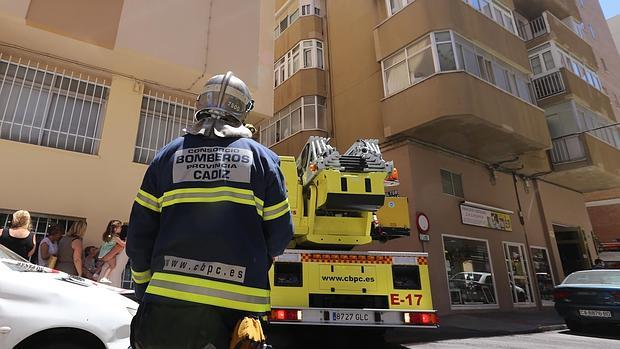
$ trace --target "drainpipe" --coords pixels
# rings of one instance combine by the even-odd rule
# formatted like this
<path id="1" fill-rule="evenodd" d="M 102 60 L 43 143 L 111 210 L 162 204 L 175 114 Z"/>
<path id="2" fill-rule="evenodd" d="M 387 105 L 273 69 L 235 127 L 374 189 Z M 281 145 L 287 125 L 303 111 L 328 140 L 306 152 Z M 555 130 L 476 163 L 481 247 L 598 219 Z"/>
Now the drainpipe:
<path id="1" fill-rule="evenodd" d="M 542 301 L 539 289 L 538 288 L 538 282 L 534 268 L 533 260 L 530 246 L 526 229 L 524 216 L 517 184 L 518 182 L 518 178 L 515 172 L 512 173 L 513 179 L 513 185 L 515 193 L 518 206 L 518 211 L 519 221 L 522 227 L 524 235 L 525 245 L 526 250 L 527 262 L 530 267 L 525 269 L 526 273 L 531 273 L 527 270 L 531 268 L 534 278 L 530 282 L 530 287 L 533 291 L 537 309 L 542 311 Z M 513 283 L 517 284 L 513 279 Z"/>

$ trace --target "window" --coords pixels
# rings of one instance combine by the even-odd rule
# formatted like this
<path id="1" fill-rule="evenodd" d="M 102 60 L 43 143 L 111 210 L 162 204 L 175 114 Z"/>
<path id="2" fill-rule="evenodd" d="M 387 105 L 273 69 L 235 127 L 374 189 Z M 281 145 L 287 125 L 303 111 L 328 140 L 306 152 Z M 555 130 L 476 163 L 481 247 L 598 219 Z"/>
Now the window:
<path id="1" fill-rule="evenodd" d="M 531 250 L 533 264 L 536 277 L 536 281 L 539 291 L 539 292 L 543 305 L 553 305 L 553 291 L 555 283 L 551 269 L 547 249 L 540 247 L 531 247 L 530 252 Z"/>
<path id="2" fill-rule="evenodd" d="M 451 303 L 453 306 L 482 305 L 497 304 L 495 293 L 494 279 L 492 271 L 488 245 L 486 241 L 446 235 L 443 235 L 445 265 L 447 273 Z"/>
<path id="3" fill-rule="evenodd" d="M 508 273 L 509 287 L 512 292 L 513 304 L 533 303 L 533 299 L 531 285 L 529 275 L 529 270 L 524 245 L 519 243 L 504 242 L 504 252 Z"/>
<path id="4" fill-rule="evenodd" d="M 300 69 L 317 68 L 324 69 L 323 44 L 320 40 L 304 40 L 299 43 L 282 57 L 274 64 L 274 88 L 278 86 L 293 75 Z"/>
<path id="5" fill-rule="evenodd" d="M 602 90 L 599 78 L 595 72 L 566 51 L 562 49 L 552 42 L 531 50 L 529 52 L 530 63 L 534 76 L 554 72 L 557 68 L 564 67 L 579 77 L 598 90 Z"/>
<path id="6" fill-rule="evenodd" d="M 320 0 L 300 0 L 300 6 L 289 9 L 290 13 L 288 13 L 278 22 L 276 17 L 276 23 L 279 23 L 274 30 L 274 38 L 280 37 L 281 33 L 293 24 L 299 17 L 301 12 L 301 16 L 305 16 L 312 15 L 321 16 L 320 4 Z"/>
<path id="7" fill-rule="evenodd" d="M 132 290 L 133 288 L 133 280 L 131 276 L 131 274 L 130 261 L 128 261 L 122 273 L 121 278 L 121 288 L 126 289 Z"/>
<path id="8" fill-rule="evenodd" d="M 98 154 L 104 113 L 109 91 L 107 82 L 98 78 L 93 78 L 85 74 L 60 68 L 50 68 L 46 65 L 20 59 L 15 62 L 11 56 L 5 59 L 0 53 L 0 138 L 25 143 L 90 154 Z"/>
<path id="9" fill-rule="evenodd" d="M 416 0 L 386 0 L 386 2 L 388 10 L 388 16 L 392 16 L 393 15 L 402 9 L 410 3 L 414 2 Z"/>
<path id="10" fill-rule="evenodd" d="M 433 33 L 396 52 L 382 61 L 384 92 L 386 96 L 396 93 L 440 71 L 462 70 L 481 78 L 515 96 L 532 103 L 529 87 L 529 76 L 498 59 L 451 30 Z"/>
<path id="11" fill-rule="evenodd" d="M 530 63 L 532 70 L 535 76 L 536 75 L 541 74 L 543 71 L 540 58 L 537 56 L 530 58 Z"/>
<path id="12" fill-rule="evenodd" d="M 597 34 L 593 26 L 591 25 L 593 24 L 588 24 L 588 26 L 592 39 L 596 39 L 597 38 Z"/>
<path id="13" fill-rule="evenodd" d="M 463 198 L 464 197 L 463 190 L 462 180 L 461 175 L 445 170 L 441 169 L 440 172 L 441 177 L 442 189 L 443 193 L 449 194 L 455 196 Z"/>
<path id="14" fill-rule="evenodd" d="M 311 14 L 310 9 L 310 5 L 302 5 L 301 7 L 302 13 L 301 11 L 303 17 L 304 16 L 309 15 Z"/>
<path id="15" fill-rule="evenodd" d="M 478 11 L 482 12 L 486 16 L 500 25 L 512 33 L 516 35 L 517 32 L 515 26 L 514 17 L 511 11 L 507 8 L 500 4 L 490 0 L 464 0 L 462 1 L 468 4 Z"/>
<path id="16" fill-rule="evenodd" d="M 133 161 L 138 163 L 149 164 L 152 160 L 159 149 L 182 134 L 182 130 L 193 123 L 193 117 L 195 110 L 192 103 L 188 100 L 184 100 L 177 97 L 166 97 L 164 94 L 148 90 L 142 98 L 139 127 L 137 134 Z"/>
<path id="17" fill-rule="evenodd" d="M 325 97 L 319 96 L 304 96 L 289 105 L 264 122 L 259 127 L 260 133 L 259 137 L 260 143 L 266 146 L 270 146 L 287 138 L 303 130 L 313 130 L 318 129 L 323 130 L 327 130 L 326 108 L 326 101 Z"/>
<path id="18" fill-rule="evenodd" d="M 81 218 L 59 216 L 44 214 L 36 214 L 31 212 L 31 230 L 35 235 L 36 242 L 37 246 L 33 255 L 30 259 L 33 264 L 38 264 L 38 247 L 41 241 L 46 235 L 50 227 L 55 224 L 59 225 L 66 233 L 71 226 L 71 225 L 77 221 L 82 220 Z M 17 210 L 0 210 L 0 228 L 9 227 L 12 219 L 12 213 Z"/>

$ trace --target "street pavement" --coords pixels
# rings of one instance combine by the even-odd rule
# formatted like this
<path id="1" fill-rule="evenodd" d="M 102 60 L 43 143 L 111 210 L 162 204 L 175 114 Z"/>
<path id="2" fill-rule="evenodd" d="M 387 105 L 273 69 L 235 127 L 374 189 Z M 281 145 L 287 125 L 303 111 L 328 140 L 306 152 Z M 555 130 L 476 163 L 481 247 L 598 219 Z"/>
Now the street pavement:
<path id="1" fill-rule="evenodd" d="M 455 339 L 439 341 L 428 343 L 420 343 L 412 345 L 408 345 L 404 348 L 415 349 L 462 349 L 485 348 L 520 349 L 544 349 L 548 348 L 575 349 L 591 348 L 600 349 L 615 349 L 620 348 L 620 332 L 618 328 L 613 329 L 601 330 L 587 333 L 578 333 L 566 330 L 527 334 L 504 336 L 477 338 Z"/>
<path id="2" fill-rule="evenodd" d="M 330 349 L 364 348 L 383 349 L 430 348 L 538 348 L 576 348 L 583 349 L 585 345 L 594 348 L 620 348 L 620 328 L 616 328 L 610 333 L 594 333 L 583 335 L 566 330 L 562 320 L 551 306 L 542 310 L 533 309 L 509 312 L 459 313 L 447 315 L 440 317 L 441 326 L 437 329 L 419 329 L 411 328 L 391 329 L 384 332 L 380 330 L 355 327 L 289 326 L 272 326 L 267 329 L 268 339 L 275 349 L 311 348 Z"/>

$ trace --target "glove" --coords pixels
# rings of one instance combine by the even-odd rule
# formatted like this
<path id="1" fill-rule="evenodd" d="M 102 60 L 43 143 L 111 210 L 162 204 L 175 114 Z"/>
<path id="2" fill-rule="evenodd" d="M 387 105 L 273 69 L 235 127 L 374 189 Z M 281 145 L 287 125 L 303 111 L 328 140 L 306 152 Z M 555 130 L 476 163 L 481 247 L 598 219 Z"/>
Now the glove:
<path id="1" fill-rule="evenodd" d="M 240 320 L 239 320 L 233 332 L 230 344 L 229 349 L 252 349 L 265 348 L 267 347 L 265 343 L 266 338 L 263 332 L 261 324 L 259 320 L 255 318 L 247 316 Z"/>

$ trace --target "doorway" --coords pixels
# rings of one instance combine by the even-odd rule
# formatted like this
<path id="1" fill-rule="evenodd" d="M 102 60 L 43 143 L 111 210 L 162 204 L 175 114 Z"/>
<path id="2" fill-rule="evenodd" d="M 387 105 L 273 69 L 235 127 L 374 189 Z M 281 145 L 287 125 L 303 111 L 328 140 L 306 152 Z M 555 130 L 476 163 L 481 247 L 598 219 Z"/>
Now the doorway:
<path id="1" fill-rule="evenodd" d="M 585 241 L 582 230 L 577 227 L 567 227 L 555 225 L 553 227 L 564 274 L 566 276 L 573 272 L 581 270 L 590 269 L 591 267 L 590 259 L 588 257 L 588 251 L 585 245 Z"/>
<path id="2" fill-rule="evenodd" d="M 505 257 L 508 273 L 508 277 L 513 300 L 513 304 L 533 304 L 533 299 L 526 252 L 523 244 L 511 242 L 504 242 L 503 244 Z"/>

